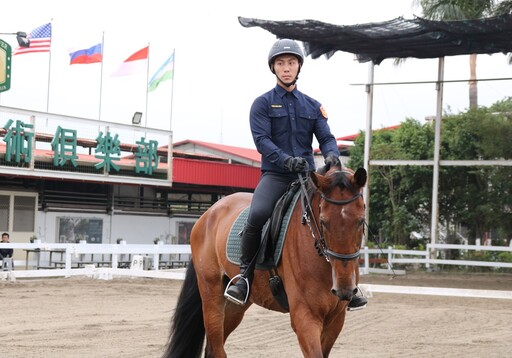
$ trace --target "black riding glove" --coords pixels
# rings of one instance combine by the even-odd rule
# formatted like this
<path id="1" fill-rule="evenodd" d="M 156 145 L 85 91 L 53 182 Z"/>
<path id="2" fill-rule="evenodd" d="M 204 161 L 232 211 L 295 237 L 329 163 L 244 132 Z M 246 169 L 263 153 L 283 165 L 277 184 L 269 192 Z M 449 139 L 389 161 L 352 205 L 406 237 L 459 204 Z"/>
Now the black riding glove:
<path id="1" fill-rule="evenodd" d="M 298 173 L 306 171 L 310 168 L 309 167 L 308 163 L 304 158 L 300 157 L 290 157 L 285 160 L 284 165 L 287 170 L 293 173 Z"/>
<path id="2" fill-rule="evenodd" d="M 324 161 L 325 165 L 324 170 L 325 168 L 325 173 L 333 167 L 340 167 L 341 169 L 341 163 L 338 156 L 334 155 L 335 154 L 331 154 L 327 156 Z"/>

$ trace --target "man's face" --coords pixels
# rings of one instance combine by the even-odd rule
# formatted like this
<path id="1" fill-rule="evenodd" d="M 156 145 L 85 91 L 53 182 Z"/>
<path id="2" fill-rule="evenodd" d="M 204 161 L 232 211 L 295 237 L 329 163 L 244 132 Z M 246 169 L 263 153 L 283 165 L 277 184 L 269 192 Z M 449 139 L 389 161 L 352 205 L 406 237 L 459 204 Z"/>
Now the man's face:
<path id="1" fill-rule="evenodd" d="M 285 54 L 277 57 L 274 61 L 273 66 L 276 75 L 279 79 L 285 83 L 290 83 L 294 81 L 298 74 L 299 69 L 300 65 L 299 66 L 299 61 L 296 56 L 292 55 Z"/>
<path id="2" fill-rule="evenodd" d="M 9 237 L 7 235 L 3 235 L 2 238 L 2 242 L 9 242 Z"/>

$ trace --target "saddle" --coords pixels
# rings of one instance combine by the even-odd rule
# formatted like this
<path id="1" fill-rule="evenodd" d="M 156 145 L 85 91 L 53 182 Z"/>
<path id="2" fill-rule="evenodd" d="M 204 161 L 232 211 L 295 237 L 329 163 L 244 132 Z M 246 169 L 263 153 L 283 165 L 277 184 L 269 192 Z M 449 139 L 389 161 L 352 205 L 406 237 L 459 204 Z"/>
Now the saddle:
<path id="1" fill-rule="evenodd" d="M 277 202 L 271 216 L 267 221 L 262 230 L 262 234 L 261 245 L 256 260 L 256 269 L 265 270 L 269 271 L 269 284 L 272 292 L 277 302 L 287 311 L 289 310 L 287 296 L 276 268 L 281 256 L 284 244 L 284 240 L 293 208 L 299 196 L 300 183 L 298 180 L 291 183 L 286 191 Z M 226 252 L 228 260 L 233 263 L 239 265 L 241 252 L 240 248 L 242 231 L 248 216 L 249 208 L 245 208 L 240 214 L 233 224 L 229 234 L 226 248 Z"/>
<path id="2" fill-rule="evenodd" d="M 279 261 L 282 251 L 282 245 L 279 245 L 279 241 L 281 232 L 284 228 L 283 236 L 286 234 L 287 225 L 283 228 L 283 222 L 285 215 L 290 208 L 290 204 L 295 201 L 293 200 L 300 188 L 300 184 L 298 179 L 290 184 L 286 192 L 281 197 L 276 204 L 276 205 L 271 216 L 262 230 L 262 241 L 261 245 L 262 249 L 260 250 L 263 254 L 262 264 L 266 264 L 270 266 L 275 267 Z M 277 248 L 278 250 L 278 256 L 275 255 Z M 281 243 L 284 244 L 284 237 Z"/>

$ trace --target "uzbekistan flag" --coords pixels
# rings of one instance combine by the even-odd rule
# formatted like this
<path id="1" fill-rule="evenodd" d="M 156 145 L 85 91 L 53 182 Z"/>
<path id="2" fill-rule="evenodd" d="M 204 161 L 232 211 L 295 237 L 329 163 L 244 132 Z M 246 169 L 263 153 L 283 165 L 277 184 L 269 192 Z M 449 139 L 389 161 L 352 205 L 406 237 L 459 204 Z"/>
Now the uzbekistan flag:
<path id="1" fill-rule="evenodd" d="M 148 91 L 150 92 L 155 90 L 161 82 L 172 79 L 174 70 L 174 52 L 162 65 L 149 81 L 148 86 Z"/>
<path id="2" fill-rule="evenodd" d="M 142 72 L 146 69 L 149 52 L 149 46 L 146 47 L 136 52 L 127 58 L 121 65 L 111 76 L 124 76 L 131 75 L 137 73 Z"/>
<path id="3" fill-rule="evenodd" d="M 99 43 L 87 49 L 83 49 L 76 51 L 70 53 L 70 65 L 77 64 L 88 64 L 102 62 L 102 45 L 103 44 Z"/>

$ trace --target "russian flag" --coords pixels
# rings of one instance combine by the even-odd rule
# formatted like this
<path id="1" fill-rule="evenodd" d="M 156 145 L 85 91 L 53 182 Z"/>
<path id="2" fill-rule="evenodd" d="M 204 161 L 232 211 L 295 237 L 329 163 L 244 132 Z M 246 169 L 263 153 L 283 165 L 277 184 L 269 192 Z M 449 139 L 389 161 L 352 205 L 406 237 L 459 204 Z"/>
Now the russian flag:
<path id="1" fill-rule="evenodd" d="M 102 45 L 103 44 L 99 43 L 87 49 L 83 49 L 76 51 L 70 53 L 70 65 L 75 64 L 88 64 L 102 62 Z"/>

